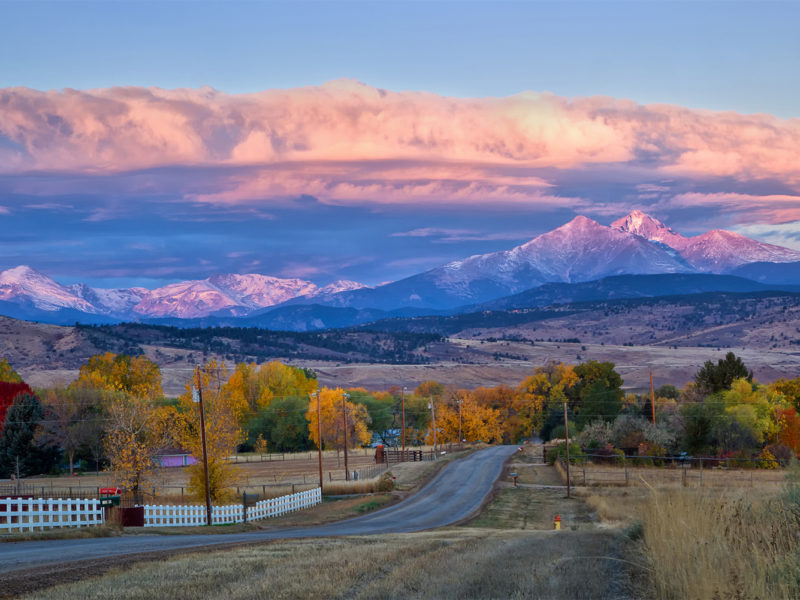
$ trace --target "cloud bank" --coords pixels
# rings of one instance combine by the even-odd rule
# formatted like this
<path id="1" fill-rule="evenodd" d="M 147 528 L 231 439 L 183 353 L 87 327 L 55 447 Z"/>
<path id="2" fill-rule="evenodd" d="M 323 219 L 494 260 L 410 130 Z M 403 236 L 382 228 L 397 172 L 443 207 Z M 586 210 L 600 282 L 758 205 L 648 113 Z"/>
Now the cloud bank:
<path id="1" fill-rule="evenodd" d="M 558 189 L 552 173 L 595 169 L 642 179 L 641 202 L 679 208 L 692 205 L 737 211 L 756 205 L 763 218 L 774 223 L 800 219 L 800 120 L 689 109 L 670 105 L 646 105 L 604 97 L 566 99 L 551 94 L 528 92 L 505 98 L 460 99 L 419 92 L 391 92 L 344 79 L 315 87 L 232 95 L 208 88 L 171 90 L 132 87 L 91 90 L 38 91 L 24 88 L 0 89 L 0 170 L 16 193 L 45 195 L 53 191 L 34 174 L 53 172 L 79 177 L 66 185 L 78 193 L 94 179 L 112 178 L 128 192 L 167 194 L 197 202 L 226 205 L 269 202 L 309 194 L 327 203 L 519 203 L 566 208 L 588 204 Z M 668 197 L 668 186 L 646 182 L 680 179 L 704 183 L 715 178 L 726 181 L 728 187 Z M 756 194 L 735 188 L 740 182 L 776 182 L 784 192 Z M 193 174 L 203 170 L 202 186 Z"/>

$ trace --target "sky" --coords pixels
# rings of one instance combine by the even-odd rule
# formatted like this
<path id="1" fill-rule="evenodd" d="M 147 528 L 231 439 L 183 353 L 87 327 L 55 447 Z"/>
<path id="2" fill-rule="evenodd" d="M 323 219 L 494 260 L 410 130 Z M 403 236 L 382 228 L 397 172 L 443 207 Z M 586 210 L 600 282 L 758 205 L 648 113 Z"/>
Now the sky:
<path id="1" fill-rule="evenodd" d="M 690 236 L 714 228 L 729 228 L 765 241 L 800 248 L 800 2 L 286 2 L 0 2 L 0 216 L 5 226 L 0 241 L 0 270 L 25 263 L 64 283 L 84 282 L 101 287 L 156 286 L 228 272 L 300 277 L 322 284 L 345 278 L 372 285 L 401 278 L 466 256 L 510 248 L 582 214 L 607 224 L 638 207 Z"/>

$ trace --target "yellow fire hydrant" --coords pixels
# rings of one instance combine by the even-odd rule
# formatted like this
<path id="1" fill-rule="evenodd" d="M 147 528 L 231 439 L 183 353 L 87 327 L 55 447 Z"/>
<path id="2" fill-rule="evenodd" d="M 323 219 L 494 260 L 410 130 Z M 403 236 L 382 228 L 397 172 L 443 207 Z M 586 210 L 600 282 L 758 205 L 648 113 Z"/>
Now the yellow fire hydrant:
<path id="1" fill-rule="evenodd" d="M 554 519 L 554 529 L 556 530 L 560 530 L 561 528 L 561 517 L 557 514 Z"/>

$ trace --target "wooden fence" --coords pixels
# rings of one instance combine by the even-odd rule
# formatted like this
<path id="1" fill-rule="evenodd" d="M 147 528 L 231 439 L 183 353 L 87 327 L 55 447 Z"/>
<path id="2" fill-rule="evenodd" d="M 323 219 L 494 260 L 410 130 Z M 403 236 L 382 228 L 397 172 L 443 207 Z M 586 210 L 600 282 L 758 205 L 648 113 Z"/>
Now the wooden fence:
<path id="1" fill-rule="evenodd" d="M 9 498 L 0 498 L 0 532 L 23 532 L 42 531 L 46 529 L 69 527 L 78 527 L 102 525 L 104 521 L 104 512 L 98 499 Z"/>
<path id="2" fill-rule="evenodd" d="M 202 505 L 191 505 L 187 506 L 179 505 L 144 505 L 145 527 L 183 526 L 206 525 L 206 507 Z M 253 506 L 248 508 L 246 512 L 247 521 L 259 520 L 282 515 L 321 503 L 321 489 L 317 487 L 309 490 L 276 498 L 259 501 Z M 217 506 L 212 508 L 212 524 L 227 524 L 244 522 L 245 514 L 244 507 L 240 504 L 235 505 Z"/>
<path id="3" fill-rule="evenodd" d="M 570 460 L 571 485 L 585 486 L 679 485 L 685 487 L 755 487 L 761 485 L 778 485 L 785 482 L 786 471 L 779 461 L 759 459 L 731 459 L 708 457 L 669 458 L 646 456 L 622 457 L 589 454 Z M 557 464 L 564 480 L 565 468 L 563 458 Z"/>

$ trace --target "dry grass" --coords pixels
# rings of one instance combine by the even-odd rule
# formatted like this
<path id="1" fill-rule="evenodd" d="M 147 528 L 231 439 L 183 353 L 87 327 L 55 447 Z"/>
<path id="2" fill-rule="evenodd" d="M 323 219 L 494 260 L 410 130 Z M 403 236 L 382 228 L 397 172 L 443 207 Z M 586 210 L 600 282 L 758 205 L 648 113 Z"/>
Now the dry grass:
<path id="1" fill-rule="evenodd" d="M 796 516 L 788 505 L 775 495 L 765 497 L 751 493 L 721 493 L 714 491 L 654 490 L 642 505 L 643 545 L 652 566 L 653 584 L 657 598 L 683 600 L 702 599 L 797 598 L 799 593 L 797 552 L 800 529 Z"/>
<path id="2" fill-rule="evenodd" d="M 0 542 L 40 541 L 62 539 L 78 539 L 100 537 L 110 537 L 122 535 L 122 528 L 118 525 L 109 523 L 103 525 L 88 527 L 67 527 L 43 531 L 35 532 L 13 533 L 0 535 Z"/>
<path id="3" fill-rule="evenodd" d="M 331 598 L 384 599 L 434 598 L 441 599 L 490 598 L 573 599 L 624 598 L 625 578 L 617 561 L 607 559 L 615 552 L 616 538 L 607 532 L 582 533 L 572 532 L 488 532 L 484 530 L 460 529 L 442 532 L 369 537 L 275 542 L 231 551 L 192 555 L 168 561 L 138 564 L 135 569 L 112 572 L 100 578 L 43 590 L 24 598 L 125 600 L 159 598 L 175 599 L 222 598 L 226 600 Z"/>
<path id="4" fill-rule="evenodd" d="M 694 487 L 748 487 L 762 489 L 766 486 L 776 491 L 785 481 L 786 470 L 780 469 L 771 470 L 767 469 L 685 469 L 668 466 L 660 467 L 627 467 L 597 464 L 588 464 L 584 465 L 572 465 L 571 472 L 573 485 L 602 486 L 660 486 L 664 485 Z M 558 466 L 564 480 L 566 479 L 563 467 Z"/>

